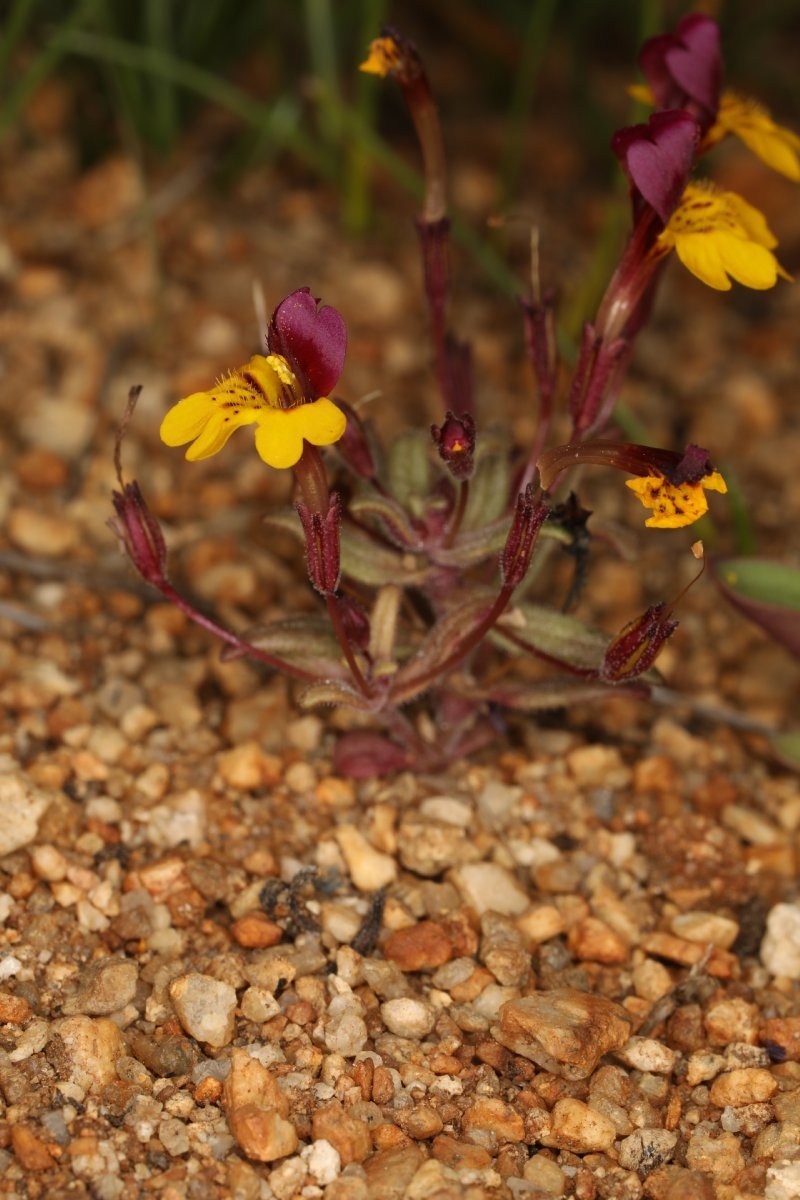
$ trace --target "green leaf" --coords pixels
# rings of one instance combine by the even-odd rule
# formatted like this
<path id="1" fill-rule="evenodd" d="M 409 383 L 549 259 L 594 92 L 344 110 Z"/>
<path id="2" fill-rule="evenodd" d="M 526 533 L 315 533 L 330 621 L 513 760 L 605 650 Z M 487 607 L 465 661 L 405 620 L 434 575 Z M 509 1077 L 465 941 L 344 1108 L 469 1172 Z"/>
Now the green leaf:
<path id="1" fill-rule="evenodd" d="M 342 662 L 342 652 L 326 618 L 319 615 L 305 614 L 250 627 L 241 634 L 242 638 L 258 649 L 322 676 L 334 676 L 347 674 Z M 223 660 L 242 656 L 236 648 L 221 652 Z"/>
<path id="2" fill-rule="evenodd" d="M 488 453 L 480 456 L 471 482 L 463 524 L 464 530 L 476 530 L 487 525 L 509 513 L 510 459 L 507 452 L 503 454 Z"/>
<path id="3" fill-rule="evenodd" d="M 419 430 L 410 430 L 402 434 L 394 440 L 389 451 L 387 465 L 388 469 L 389 491 L 402 507 L 417 515 L 421 515 L 431 489 L 431 475 L 432 471 L 430 435 Z"/>
<path id="4" fill-rule="evenodd" d="M 515 684 L 501 685 L 493 689 L 486 698 L 504 707 L 518 711 L 543 711 L 568 707 L 575 704 L 607 699 L 611 695 L 648 696 L 649 688 L 638 680 L 631 684 L 611 685 L 603 682 L 572 679 L 551 679 L 531 684 Z"/>
<path id="5" fill-rule="evenodd" d="M 341 533 L 341 566 L 343 575 L 369 586 L 380 587 L 389 583 L 396 583 L 402 587 L 423 583 L 427 572 L 410 553 L 402 554 L 385 547 L 362 531 L 345 525 Z"/>
<path id="6" fill-rule="evenodd" d="M 599 669 L 610 638 L 606 633 L 586 625 L 578 618 L 541 605 L 523 603 L 513 607 L 498 623 L 497 634 L 503 647 L 509 652 L 524 653 L 522 649 L 515 646 L 501 636 L 504 626 L 547 657 L 579 669 Z"/>
<path id="7" fill-rule="evenodd" d="M 370 705 L 363 695 L 354 687 L 345 682 L 329 681 L 318 684 L 314 684 L 301 692 L 298 698 L 299 705 L 304 708 L 310 708 L 318 706 L 344 706 L 356 709 L 360 711 L 369 711 Z"/>
<path id="8" fill-rule="evenodd" d="M 403 549 L 409 549 L 418 547 L 420 539 L 404 509 L 390 497 L 386 497 L 374 494 L 363 496 L 356 496 L 349 503 L 349 513 L 355 518 L 371 518 L 380 526 L 383 533 L 397 546 Z"/>
<path id="9" fill-rule="evenodd" d="M 772 561 L 746 557 L 711 562 L 711 568 L 719 588 L 731 604 L 794 654 L 800 656 L 800 568 Z"/>

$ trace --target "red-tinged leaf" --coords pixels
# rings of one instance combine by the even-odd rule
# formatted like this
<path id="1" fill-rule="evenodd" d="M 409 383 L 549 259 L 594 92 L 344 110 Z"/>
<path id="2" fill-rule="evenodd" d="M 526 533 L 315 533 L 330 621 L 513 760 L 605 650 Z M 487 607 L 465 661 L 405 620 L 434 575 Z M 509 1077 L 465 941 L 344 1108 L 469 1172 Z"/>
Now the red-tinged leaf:
<path id="1" fill-rule="evenodd" d="M 335 747 L 333 757 L 333 768 L 336 773 L 351 778 L 368 778 L 406 769 L 410 764 L 409 752 L 375 731 L 360 730 L 344 734 L 338 741 Z"/>
<path id="2" fill-rule="evenodd" d="M 712 562 L 711 566 L 714 577 L 721 591 L 731 604 L 794 654 L 800 657 L 800 568 L 766 560 L 743 557 Z"/>

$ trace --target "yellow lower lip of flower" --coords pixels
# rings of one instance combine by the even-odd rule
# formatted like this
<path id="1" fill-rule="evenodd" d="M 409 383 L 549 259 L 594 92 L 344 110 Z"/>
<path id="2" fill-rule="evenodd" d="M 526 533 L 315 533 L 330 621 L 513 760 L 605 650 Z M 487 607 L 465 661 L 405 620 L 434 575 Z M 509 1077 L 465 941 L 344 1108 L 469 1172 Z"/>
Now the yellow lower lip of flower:
<path id="1" fill-rule="evenodd" d="M 660 475 L 655 475 L 625 480 L 626 484 L 637 496 L 644 507 L 652 510 L 654 515 L 645 520 L 645 526 L 652 528 L 680 528 L 693 524 L 709 510 L 705 491 L 727 492 L 727 486 L 721 474 L 715 470 L 697 483 L 685 482 L 676 486 Z"/>
<path id="2" fill-rule="evenodd" d="M 185 455 L 188 461 L 197 461 L 213 456 L 223 448 L 235 430 L 246 425 L 256 424 L 256 450 L 268 465 L 278 468 L 293 467 L 302 455 L 304 440 L 316 446 L 330 445 L 342 438 L 346 425 L 346 415 L 326 396 L 309 402 L 302 401 L 299 383 L 284 360 L 278 356 L 258 355 L 210 391 L 195 393 L 178 402 L 166 415 L 160 429 L 160 437 L 169 447 L 190 443 Z"/>
<path id="3" fill-rule="evenodd" d="M 396 43 L 391 37 L 382 37 L 372 41 L 367 59 L 360 65 L 359 70 L 384 77 L 388 75 L 400 65 L 401 56 Z"/>
<path id="4" fill-rule="evenodd" d="M 706 285 L 719 290 L 730 290 L 732 279 L 753 289 L 762 290 L 774 286 L 778 277 L 791 278 L 780 265 L 772 251 L 777 242 L 762 214 L 735 193 L 722 192 L 707 184 L 691 184 L 686 187 L 680 202 L 659 237 L 657 245 L 666 250 L 674 248 L 682 263 Z"/>

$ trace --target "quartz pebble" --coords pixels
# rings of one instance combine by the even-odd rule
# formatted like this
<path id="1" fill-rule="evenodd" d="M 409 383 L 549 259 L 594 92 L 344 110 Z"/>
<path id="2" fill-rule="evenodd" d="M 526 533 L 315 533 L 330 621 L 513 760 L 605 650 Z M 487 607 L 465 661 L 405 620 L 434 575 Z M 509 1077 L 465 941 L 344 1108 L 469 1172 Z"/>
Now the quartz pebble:
<path id="1" fill-rule="evenodd" d="M 450 877 L 466 903 L 476 910 L 479 916 L 490 910 L 505 915 L 518 915 L 526 910 L 530 902 L 528 893 L 517 881 L 512 873 L 506 868 L 494 863 L 483 862 L 466 864 L 452 871 Z"/>
<path id="2" fill-rule="evenodd" d="M 345 824 L 336 827 L 334 833 L 346 863 L 348 871 L 355 887 L 361 891 L 375 892 L 393 882 L 397 874 L 397 865 L 394 858 L 377 850 L 354 825 Z"/>
<path id="3" fill-rule="evenodd" d="M 543 1145 L 549 1146 L 579 1154 L 608 1150 L 612 1147 L 616 1137 L 616 1130 L 610 1119 L 581 1101 L 574 1098 L 564 1098 L 556 1102 L 551 1113 L 551 1125 L 549 1131 L 543 1134 L 540 1139 Z"/>
<path id="4" fill-rule="evenodd" d="M 243 1049 L 234 1048 L 231 1054 L 231 1070 L 223 1086 L 223 1102 L 232 1134 L 244 1154 L 260 1162 L 271 1162 L 292 1154 L 299 1144 L 296 1128 L 288 1118 L 289 1108 L 288 1099 L 268 1070 Z"/>
<path id="5" fill-rule="evenodd" d="M 778 1088 L 778 1082 L 769 1070 L 761 1068 L 740 1068 L 720 1074 L 712 1084 L 709 1095 L 711 1103 L 721 1107 L 745 1105 L 767 1101 L 774 1095 Z"/>
<path id="6" fill-rule="evenodd" d="M 221 1047 L 228 1044 L 233 1036 L 236 1005 L 236 992 L 231 985 L 204 974 L 191 973 L 177 978 L 170 984 L 169 994 L 182 1027 L 192 1037 L 213 1047 Z"/>
<path id="7" fill-rule="evenodd" d="M 33 841 L 37 834 L 40 821 L 49 803 L 49 799 L 44 792 L 32 785 L 22 772 L 5 772 L 0 775 L 0 810 L 3 814 L 3 819 L 0 823 L 0 858 L 19 850 Z"/>
<path id="8" fill-rule="evenodd" d="M 645 1071 L 657 1074 L 668 1075 L 672 1073 L 678 1057 L 676 1051 L 656 1040 L 649 1038 L 636 1036 L 629 1039 L 616 1053 L 616 1057 L 625 1064 L 637 1070 Z"/>
<path id="9" fill-rule="evenodd" d="M 739 934 L 739 925 L 737 921 L 719 914 L 699 911 L 693 911 L 675 915 L 670 923 L 670 927 L 673 933 L 689 941 L 706 945 L 711 944 L 727 950 L 732 946 Z"/>
<path id="10" fill-rule="evenodd" d="M 784 977 L 795 980 L 800 978 L 800 904 L 779 903 L 773 907 L 768 915 L 766 933 L 761 944 L 760 956 L 762 964 L 773 976 Z"/>
<path id="11" fill-rule="evenodd" d="M 503 1045 L 549 1071 L 571 1080 L 587 1078 L 603 1055 L 624 1045 L 629 1039 L 631 1020 L 623 1008 L 601 996 L 564 988 L 534 994 L 506 1003 L 500 1011 L 500 1024 L 492 1028 L 492 1035 Z"/>
<path id="12" fill-rule="evenodd" d="M 678 1140 L 678 1133 L 669 1130 L 648 1128 L 643 1130 L 638 1130 L 622 1140 L 619 1145 L 619 1164 L 627 1170 L 638 1171 L 643 1168 L 649 1173 L 656 1167 L 666 1162 L 671 1158 Z"/>
<path id="13" fill-rule="evenodd" d="M 77 992 L 65 1000 L 61 1010 L 67 1016 L 83 1013 L 92 1016 L 106 1015 L 122 1009 L 134 998 L 138 979 L 138 969 L 135 962 L 111 958 L 90 965 L 80 978 Z"/>
<path id="14" fill-rule="evenodd" d="M 385 1001 L 380 1008 L 381 1016 L 387 1028 L 390 1032 L 402 1037 L 421 1039 L 427 1036 L 431 1031 L 435 1022 L 435 1014 L 430 1004 L 414 997 L 401 997 Z"/>
<path id="15" fill-rule="evenodd" d="M 98 1091 L 117 1078 L 116 1068 L 117 1062 L 127 1051 L 121 1032 L 117 1025 L 107 1017 L 94 1018 L 82 1015 L 68 1016 L 54 1023 L 53 1030 L 65 1050 L 59 1061 L 62 1077 L 76 1084 L 85 1091 Z"/>

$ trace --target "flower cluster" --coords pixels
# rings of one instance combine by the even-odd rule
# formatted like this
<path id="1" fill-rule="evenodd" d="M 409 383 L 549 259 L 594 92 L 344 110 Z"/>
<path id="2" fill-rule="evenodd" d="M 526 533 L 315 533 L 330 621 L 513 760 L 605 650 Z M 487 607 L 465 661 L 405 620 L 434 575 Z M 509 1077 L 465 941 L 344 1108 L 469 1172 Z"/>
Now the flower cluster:
<path id="1" fill-rule="evenodd" d="M 764 109 L 723 89 L 719 31 L 712 19 L 695 14 L 644 45 L 639 61 L 648 85 L 636 91 L 656 109 L 647 122 L 619 130 L 611 143 L 630 184 L 633 229 L 594 318 L 585 324 L 567 397 L 571 429 L 568 442 L 550 444 L 563 375 L 554 328 L 554 292 L 541 290 L 535 266 L 532 293 L 520 298 L 538 408 L 536 433 L 529 447 L 517 448 L 499 432 L 478 433 L 470 351 L 448 328 L 450 246 L 445 164 L 438 114 L 422 59 L 410 41 L 389 28 L 373 43 L 363 70 L 395 79 L 403 93 L 421 144 L 425 187 L 417 223 L 436 374 L 442 401 L 440 422 L 404 434 L 384 449 L 355 409 L 333 394 L 343 370 L 347 340 L 344 317 L 300 287 L 279 303 L 268 324 L 263 351 L 210 387 L 178 401 L 163 418 L 160 437 L 169 446 L 185 446 L 191 463 L 216 455 L 240 426 L 255 425 L 255 451 L 269 467 L 292 470 L 297 490 L 294 511 L 272 515 L 271 525 L 293 532 L 304 547 L 308 577 L 328 618 L 296 614 L 262 627 L 250 641 L 216 624 L 179 593 L 166 576 L 166 541 L 137 484 L 123 482 L 117 449 L 116 534 L 141 575 L 164 596 L 229 645 L 306 685 L 300 703 L 348 705 L 373 724 L 339 740 L 335 766 L 353 776 L 404 767 L 429 768 L 463 755 L 495 735 L 500 711 L 552 708 L 595 696 L 610 685 L 646 696 L 655 658 L 677 626 L 673 603 L 657 602 L 611 637 L 566 613 L 531 601 L 532 562 L 543 539 L 560 544 L 577 563 L 570 599 L 580 591 L 591 532 L 588 513 L 574 495 L 557 500 L 564 475 L 577 466 L 608 466 L 632 476 L 625 483 L 648 511 L 649 528 L 681 530 L 708 512 L 708 492 L 726 493 L 726 482 L 703 448 L 690 444 L 682 452 L 613 441 L 608 419 L 671 251 L 706 286 L 724 292 L 735 282 L 760 290 L 790 278 L 776 257 L 776 241 L 763 215 L 740 197 L 693 176 L 698 159 L 729 134 L 735 134 L 767 164 L 800 181 L 800 138 L 776 125 Z M 530 666 L 559 668 L 559 678 L 531 678 Z M 320 451 L 336 446 L 333 467 Z"/>

